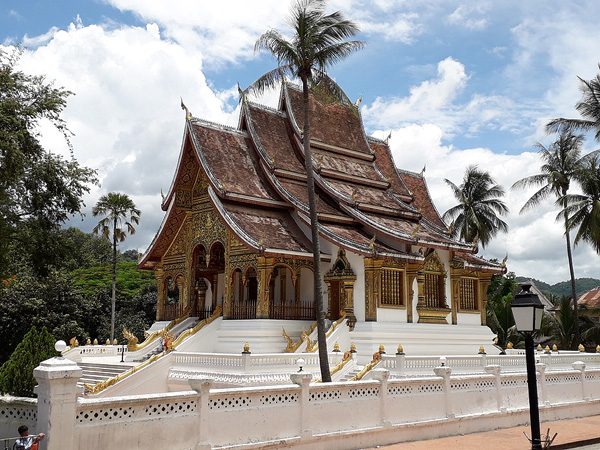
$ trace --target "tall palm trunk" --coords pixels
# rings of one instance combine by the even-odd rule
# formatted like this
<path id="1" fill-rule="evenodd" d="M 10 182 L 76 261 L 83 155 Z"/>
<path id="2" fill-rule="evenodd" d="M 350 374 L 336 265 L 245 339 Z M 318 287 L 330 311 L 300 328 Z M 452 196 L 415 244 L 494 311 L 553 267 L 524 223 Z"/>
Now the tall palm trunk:
<path id="1" fill-rule="evenodd" d="M 112 284 L 111 307 L 111 324 L 110 343 L 112 344 L 114 341 L 115 311 L 116 307 L 116 278 L 117 272 L 116 268 L 117 262 L 117 239 L 116 235 L 117 227 L 117 220 L 115 217 L 113 228 L 113 269 Z"/>
<path id="2" fill-rule="evenodd" d="M 576 291 L 574 271 L 572 254 L 569 231 L 567 229 L 566 233 L 566 237 L 567 251 L 569 266 L 571 282 L 571 289 L 573 302 L 574 338 L 574 347 L 581 343 L 579 327 L 578 314 L 578 305 Z M 565 213 L 565 221 L 568 219 Z"/>
<path id="3" fill-rule="evenodd" d="M 318 228 L 318 219 L 317 214 L 312 159 L 312 154 L 310 146 L 310 129 L 309 94 L 307 78 L 302 76 L 303 93 L 304 119 L 303 142 L 305 157 L 305 164 L 307 175 L 308 200 L 311 226 L 314 267 L 314 296 L 316 305 L 318 346 L 321 376 L 322 382 L 331 382 L 331 376 L 329 367 L 325 327 L 323 301 L 321 282 L 320 247 Z"/>

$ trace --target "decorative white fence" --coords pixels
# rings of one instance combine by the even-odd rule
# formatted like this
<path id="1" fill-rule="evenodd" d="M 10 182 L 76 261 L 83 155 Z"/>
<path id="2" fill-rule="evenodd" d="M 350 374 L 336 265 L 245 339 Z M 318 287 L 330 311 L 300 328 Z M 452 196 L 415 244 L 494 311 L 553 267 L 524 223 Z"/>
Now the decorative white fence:
<path id="1" fill-rule="evenodd" d="M 437 365 L 428 376 L 391 379 L 389 370 L 379 369 L 372 372 L 372 380 L 342 383 L 311 383 L 312 374 L 303 372 L 289 374 L 293 384 L 229 389 L 211 389 L 213 382 L 206 379 L 190 379 L 191 391 L 161 394 L 92 399 L 77 397 L 75 383 L 82 370 L 66 359 L 53 358 L 37 368 L 39 406 L 37 431 L 46 432 L 48 450 L 125 448 L 132 449 L 236 449 L 288 447 L 318 449 L 371 447 L 395 442 L 486 430 L 522 424 L 528 422 L 526 373 L 504 373 L 499 365 L 485 365 L 484 373 L 453 375 L 451 367 Z M 600 369 L 588 369 L 583 362 L 575 362 L 568 370 L 552 371 L 543 363 L 537 363 L 541 419 L 550 420 L 600 414 Z"/>

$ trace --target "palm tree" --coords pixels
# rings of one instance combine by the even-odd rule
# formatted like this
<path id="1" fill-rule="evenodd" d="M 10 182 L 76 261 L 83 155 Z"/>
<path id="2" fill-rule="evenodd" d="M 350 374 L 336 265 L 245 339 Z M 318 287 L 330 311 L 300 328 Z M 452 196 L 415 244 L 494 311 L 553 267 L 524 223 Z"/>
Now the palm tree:
<path id="1" fill-rule="evenodd" d="M 248 90 L 259 94 L 272 87 L 285 76 L 298 77 L 302 81 L 303 95 L 303 142 L 307 181 L 308 197 L 314 261 L 314 295 L 316 304 L 319 353 L 322 382 L 331 381 L 326 344 L 325 327 L 321 284 L 320 251 L 310 138 L 309 88 L 323 88 L 337 98 L 346 98 L 340 88 L 326 73 L 326 69 L 335 63 L 346 58 L 354 51 L 363 47 L 365 43 L 358 41 L 344 41 L 360 31 L 353 22 L 345 19 L 341 11 L 325 14 L 326 0 L 299 0 L 292 9 L 288 22 L 295 32 L 289 41 L 276 30 L 269 30 L 259 37 L 255 45 L 255 51 L 267 50 L 277 59 L 278 67 L 266 73 L 253 83 Z"/>
<path id="2" fill-rule="evenodd" d="M 600 141 L 600 73 L 595 77 L 588 81 L 578 77 L 580 81 L 580 89 L 582 93 L 582 97 L 575 107 L 582 117 L 582 119 L 571 119 L 561 118 L 555 119 L 549 122 L 546 127 L 549 132 L 565 131 L 572 132 L 576 130 L 588 132 L 595 131 L 595 139 Z"/>
<path id="3" fill-rule="evenodd" d="M 508 208 L 500 198 L 504 196 L 504 189 L 494 181 L 488 172 L 480 170 L 475 164 L 467 167 L 462 183 L 459 187 L 446 178 L 445 181 L 451 188 L 456 199 L 459 203 L 445 212 L 442 219 L 448 221 L 452 220 L 451 231 L 452 236 L 462 238 L 465 242 L 474 244 L 479 240 L 484 248 L 495 235 L 500 231 L 504 232 L 508 231 L 508 225 L 498 217 L 504 215 L 508 212 Z"/>
<path id="4" fill-rule="evenodd" d="M 524 178 L 514 183 L 511 189 L 522 189 L 534 186 L 541 186 L 529 199 L 520 210 L 520 214 L 538 205 L 551 194 L 558 198 L 564 197 L 568 192 L 570 185 L 581 165 L 585 157 L 581 158 L 581 149 L 584 139 L 583 135 L 575 135 L 567 131 L 562 131 L 557 140 L 547 148 L 540 143 L 534 144 L 539 150 L 542 160 L 541 173 Z M 576 341 L 580 338 L 578 322 L 578 313 L 574 271 L 568 223 L 568 216 L 563 209 L 562 215 L 565 223 L 565 234 L 569 267 L 571 280 L 571 292 L 574 305 L 574 330 Z"/>
<path id="5" fill-rule="evenodd" d="M 93 233 L 102 235 L 109 240 L 112 236 L 113 252 L 113 267 L 111 309 L 111 327 L 110 338 L 111 344 L 114 340 L 115 310 L 116 301 L 117 249 L 117 243 L 125 240 L 128 233 L 135 234 L 135 229 L 132 223 L 138 225 L 141 212 L 135 205 L 133 201 L 125 194 L 111 192 L 101 197 L 92 209 L 93 217 L 104 216 L 94 228 Z"/>
<path id="6" fill-rule="evenodd" d="M 565 207 L 561 213 L 566 219 L 568 216 L 567 227 L 568 231 L 577 227 L 578 229 L 574 242 L 575 246 L 581 241 L 589 242 L 596 251 L 600 254 L 600 168 L 598 165 L 598 157 L 595 153 L 593 157 L 587 158 L 583 163 L 580 169 L 575 174 L 575 178 L 579 183 L 582 189 L 582 194 L 567 194 L 558 201 Z"/>

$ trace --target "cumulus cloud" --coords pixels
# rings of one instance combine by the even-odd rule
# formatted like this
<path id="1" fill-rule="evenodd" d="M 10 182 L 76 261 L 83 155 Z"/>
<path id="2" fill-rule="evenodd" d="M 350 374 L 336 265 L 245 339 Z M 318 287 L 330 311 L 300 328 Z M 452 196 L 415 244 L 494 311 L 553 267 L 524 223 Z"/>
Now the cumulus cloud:
<path id="1" fill-rule="evenodd" d="M 128 245 L 142 248 L 150 242 L 164 213 L 159 209 L 161 189 L 167 190 L 173 175 L 180 148 L 184 123 L 184 114 L 180 107 L 180 96 L 195 115 L 220 123 L 236 123 L 237 117 L 225 103 L 231 96 L 232 89 L 225 92 L 217 92 L 210 88 L 203 73 L 201 56 L 169 40 L 161 39 L 160 29 L 155 23 L 143 27 L 124 26 L 109 31 L 97 25 L 83 26 L 73 25 L 67 30 L 53 30 L 46 44 L 24 54 L 20 62 L 21 69 L 29 73 L 39 73 L 57 81 L 56 86 L 63 86 L 77 94 L 69 98 L 64 117 L 75 135 L 73 141 L 76 158 L 84 165 L 98 169 L 102 185 L 87 196 L 86 202 L 90 208 L 101 194 L 112 191 L 127 192 L 143 212 L 143 220 L 138 234 L 128 239 Z M 61 136 L 49 127 L 42 129 L 46 147 L 56 152 L 68 154 Z M 90 231 L 95 220 L 87 216 L 84 224 L 72 223 Z"/>
<path id="2" fill-rule="evenodd" d="M 447 23 L 472 30 L 482 30 L 488 25 L 488 21 L 484 14 L 488 12 L 490 8 L 489 2 L 485 1 L 481 1 L 477 2 L 471 2 L 459 5 L 447 18 Z"/>

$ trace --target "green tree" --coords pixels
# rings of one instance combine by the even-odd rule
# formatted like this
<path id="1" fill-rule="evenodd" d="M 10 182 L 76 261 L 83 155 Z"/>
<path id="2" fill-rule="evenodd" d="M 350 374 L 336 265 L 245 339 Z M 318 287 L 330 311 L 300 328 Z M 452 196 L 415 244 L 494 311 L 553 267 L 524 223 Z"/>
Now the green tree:
<path id="1" fill-rule="evenodd" d="M 462 183 L 458 186 L 446 178 L 445 181 L 451 188 L 456 199 L 459 203 L 448 210 L 443 215 L 443 221 L 454 221 L 451 230 L 452 236 L 461 238 L 467 243 L 474 243 L 480 240 L 483 249 L 495 235 L 500 231 L 504 232 L 508 231 L 508 225 L 498 217 L 504 215 L 508 212 L 508 208 L 500 198 L 504 196 L 504 189 L 494 181 L 488 172 L 480 170 L 475 164 L 467 167 Z"/>
<path id="2" fill-rule="evenodd" d="M 293 6 L 288 22 L 295 34 L 288 40 L 276 30 L 269 30 L 259 37 L 255 46 L 256 51 L 265 50 L 271 53 L 277 60 L 279 66 L 263 75 L 250 86 L 249 90 L 260 93 L 273 86 L 286 75 L 300 78 L 303 90 L 303 143 L 307 180 L 308 197 L 314 261 L 314 296 L 316 304 L 319 354 L 322 382 L 331 381 L 327 352 L 322 292 L 321 285 L 320 251 L 313 169 L 310 142 L 311 128 L 309 102 L 309 89 L 320 89 L 337 99 L 346 98 L 339 86 L 327 75 L 327 69 L 335 63 L 340 61 L 365 45 L 362 41 L 345 41 L 358 33 L 359 29 L 354 22 L 345 19 L 341 11 L 325 14 L 326 2 L 322 0 L 300 0 Z"/>
<path id="3" fill-rule="evenodd" d="M 544 200 L 551 195 L 557 198 L 565 197 L 576 174 L 580 169 L 583 162 L 588 156 L 581 157 L 581 149 L 584 139 L 583 135 L 576 135 L 563 130 L 556 141 L 547 148 L 540 143 L 536 143 L 542 162 L 541 173 L 524 178 L 514 183 L 511 189 L 524 189 L 530 187 L 540 187 L 537 191 L 529 198 L 519 212 L 522 213 L 537 206 Z M 565 235 L 567 252 L 571 283 L 571 294 L 573 299 L 577 299 L 574 270 L 568 223 L 570 218 L 564 209 L 560 215 L 565 224 Z M 575 302 L 574 315 L 574 331 L 576 340 L 580 338 L 577 302 Z"/>
<path id="4" fill-rule="evenodd" d="M 576 119 L 560 118 L 551 120 L 546 127 L 549 132 L 572 132 L 576 131 L 595 132 L 595 139 L 600 141 L 600 73 L 590 80 L 585 80 L 579 77 L 580 85 L 580 90 L 582 94 L 581 100 L 576 103 L 575 107 L 582 117 L 581 119 Z"/>
<path id="5" fill-rule="evenodd" d="M 126 238 L 127 234 L 135 234 L 135 229 L 133 224 L 139 224 L 139 219 L 141 212 L 127 195 L 119 193 L 109 193 L 101 197 L 93 208 L 92 213 L 94 217 L 104 216 L 93 230 L 94 233 L 100 234 L 109 240 L 112 236 L 113 254 L 113 271 L 111 305 L 111 328 L 110 339 L 112 343 L 114 339 L 114 327 L 115 321 L 116 299 L 117 259 L 117 248 L 118 242 L 123 242 Z"/>
<path id="6" fill-rule="evenodd" d="M 38 273 L 48 274 L 49 265 L 54 259 L 56 249 L 53 245 L 52 234 L 71 216 L 80 212 L 83 205 L 82 196 L 89 191 L 89 184 L 97 182 L 94 170 L 80 166 L 74 158 L 65 159 L 44 149 L 40 143 L 39 123 L 44 119 L 64 134 L 70 149 L 69 131 L 61 115 L 71 92 L 55 88 L 41 76 L 31 76 L 15 69 L 21 53 L 19 49 L 9 52 L 0 49 L 0 276 L 7 276 L 12 268 L 8 261 L 13 249 L 17 246 L 20 253 L 26 253 L 28 262 Z"/>
<path id="7" fill-rule="evenodd" d="M 23 397 L 34 397 L 34 387 L 37 383 L 33 375 L 33 370 L 43 361 L 58 355 L 58 352 L 54 348 L 55 340 L 44 326 L 39 334 L 34 325 L 21 341 L 8 361 L 5 362 L 0 369 L 0 391 L 3 393 Z"/>
<path id="8" fill-rule="evenodd" d="M 575 174 L 575 179 L 580 183 L 582 194 L 567 194 L 560 198 L 560 202 L 564 207 L 559 216 L 564 216 L 567 220 L 567 231 L 577 228 L 577 232 L 574 242 L 575 245 L 582 241 L 587 242 L 592 245 L 595 251 L 600 253 L 600 168 L 598 165 L 598 158 L 596 154 L 594 157 L 586 159 Z"/>

